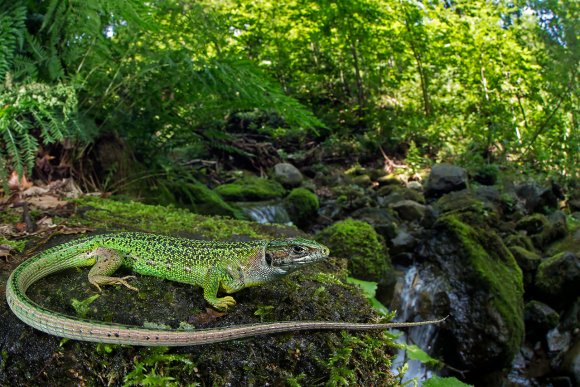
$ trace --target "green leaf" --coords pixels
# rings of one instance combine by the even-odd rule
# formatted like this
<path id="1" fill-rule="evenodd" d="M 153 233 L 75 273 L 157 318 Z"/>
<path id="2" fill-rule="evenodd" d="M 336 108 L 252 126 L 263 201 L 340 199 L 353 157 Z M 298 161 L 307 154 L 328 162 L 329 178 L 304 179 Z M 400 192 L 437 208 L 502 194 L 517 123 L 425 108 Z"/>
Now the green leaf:
<path id="1" fill-rule="evenodd" d="M 471 386 L 460 381 L 454 377 L 440 377 L 436 376 L 432 378 L 423 382 L 423 387 L 467 387 Z"/>
<path id="2" fill-rule="evenodd" d="M 388 314 L 389 312 L 388 308 L 381 303 L 375 296 L 376 294 L 377 284 L 376 282 L 368 281 L 361 280 L 350 277 L 347 278 L 347 283 L 355 285 L 360 287 L 362 291 L 365 296 L 369 301 L 374 309 L 380 314 L 384 316 Z"/>
<path id="3" fill-rule="evenodd" d="M 440 361 L 428 355 L 427 353 L 417 346 L 413 344 L 411 345 L 407 344 L 403 344 L 403 346 L 406 351 L 408 358 L 412 360 L 417 360 L 424 364 L 433 365 L 439 365 Z"/>
<path id="4" fill-rule="evenodd" d="M 71 303 L 76 312 L 79 317 L 84 318 L 85 318 L 87 314 L 89 311 L 89 307 L 96 299 L 100 297 L 100 294 L 96 294 L 92 296 L 85 299 L 81 301 L 78 300 L 73 298 Z"/>

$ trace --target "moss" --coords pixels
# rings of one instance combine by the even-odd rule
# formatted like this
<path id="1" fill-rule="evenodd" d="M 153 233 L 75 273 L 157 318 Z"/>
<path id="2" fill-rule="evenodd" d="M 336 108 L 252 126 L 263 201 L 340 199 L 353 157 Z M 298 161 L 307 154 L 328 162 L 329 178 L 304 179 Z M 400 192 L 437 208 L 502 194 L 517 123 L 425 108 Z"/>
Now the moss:
<path id="1" fill-rule="evenodd" d="M 574 298 L 573 294 L 577 294 L 579 287 L 575 279 L 578 274 L 579 267 L 578 262 L 578 258 L 569 252 L 561 252 L 541 262 L 537 271 L 535 285 L 545 293 L 552 296 L 558 297 L 562 299 L 570 297 Z"/>
<path id="2" fill-rule="evenodd" d="M 285 199 L 285 206 L 292 221 L 297 225 L 301 227 L 307 224 L 314 219 L 319 208 L 319 201 L 317 195 L 305 188 L 294 188 Z"/>
<path id="3" fill-rule="evenodd" d="M 426 203 L 424 195 L 420 192 L 410 188 L 402 187 L 399 185 L 384 185 L 377 190 L 377 196 L 386 196 L 393 195 L 389 200 L 389 202 L 394 202 L 402 200 L 411 200 L 422 204 Z"/>
<path id="4" fill-rule="evenodd" d="M 285 195 L 286 191 L 281 184 L 273 180 L 264 179 L 256 177 L 246 177 L 231 183 L 222 185 L 213 189 L 225 199 L 231 201 L 249 201 L 266 200 L 283 197 Z"/>
<path id="5" fill-rule="evenodd" d="M 209 188 L 192 177 L 185 178 L 180 177 L 159 182 L 155 186 L 149 187 L 145 190 L 145 202 L 152 204 L 171 205 L 175 205 L 179 207 L 186 208 L 196 213 L 207 215 L 213 215 L 228 216 L 237 219 L 247 219 L 240 209 L 224 201 L 221 196 Z"/>
<path id="6" fill-rule="evenodd" d="M 528 235 L 535 235 L 541 233 L 550 227 L 550 223 L 545 215 L 536 213 L 522 218 L 516 223 L 516 229 L 526 231 Z"/>
<path id="7" fill-rule="evenodd" d="M 488 293 L 492 303 L 502 319 L 508 332 L 509 341 L 506 346 L 509 351 L 508 357 L 510 362 L 519 349 L 524 335 L 523 308 L 523 279 L 522 272 L 511 253 L 495 233 L 481 228 L 473 227 L 461 221 L 457 216 L 449 215 L 439 218 L 438 223 L 443 224 L 457 236 L 465 250 L 470 265 L 473 269 L 475 274 L 476 287 L 480 287 Z"/>
<path id="8" fill-rule="evenodd" d="M 0 236 L 0 245 L 5 245 L 10 246 L 10 247 L 18 252 L 22 252 L 27 242 L 27 241 L 23 239 L 19 240 L 14 240 L 8 239 L 3 236 Z"/>
<path id="9" fill-rule="evenodd" d="M 505 238 L 505 242 L 506 246 L 512 247 L 513 246 L 517 246 L 523 248 L 527 250 L 534 250 L 534 246 L 532 241 L 526 234 L 522 232 L 518 232 L 518 233 L 510 235 Z"/>
<path id="10" fill-rule="evenodd" d="M 452 192 L 444 195 L 435 203 L 434 207 L 442 213 L 454 213 L 463 212 L 484 213 L 484 203 L 478 199 L 469 191 L 458 191 L 456 192 Z"/>
<path id="11" fill-rule="evenodd" d="M 538 266 L 541 261 L 541 256 L 534 252 L 519 246 L 510 246 L 509 249 L 522 271 L 523 272 L 524 284 L 526 288 L 533 283 L 534 276 Z"/>
<path id="12" fill-rule="evenodd" d="M 566 217 L 559 221 L 552 221 L 542 214 L 531 214 L 533 215 L 526 216 L 519 220 L 516 225 L 516 229 L 526 231 L 531 237 L 531 239 L 536 247 L 543 248 L 550 243 L 560 238 L 564 237 L 567 233 Z"/>
<path id="13" fill-rule="evenodd" d="M 381 238 L 370 224 L 365 222 L 351 219 L 347 219 L 342 221 L 337 222 L 323 230 L 317 235 L 316 239 L 321 241 L 329 247 L 332 255 L 339 257 L 347 258 L 349 270 L 352 276 L 362 279 L 378 281 L 384 278 L 391 268 L 389 256 Z"/>
<path id="14" fill-rule="evenodd" d="M 190 206 L 188 206 L 192 211 L 200 214 L 229 216 L 238 219 L 245 219 L 243 212 L 239 209 L 225 202 L 220 195 L 213 191 L 203 184 L 199 183 L 187 185 L 187 195 L 189 200 Z"/>
<path id="15" fill-rule="evenodd" d="M 76 201 L 79 205 L 80 216 L 70 219 L 69 223 L 75 223 L 79 225 L 94 227 L 96 225 L 105 229 L 111 228 L 115 229 L 153 231 L 168 234 L 183 233 L 216 239 L 227 239 L 239 235 L 254 238 L 272 237 L 272 232 L 265 232 L 264 228 L 252 222 L 218 217 L 210 217 L 194 214 L 184 209 L 144 204 L 135 202 L 119 202 L 86 196 Z"/>

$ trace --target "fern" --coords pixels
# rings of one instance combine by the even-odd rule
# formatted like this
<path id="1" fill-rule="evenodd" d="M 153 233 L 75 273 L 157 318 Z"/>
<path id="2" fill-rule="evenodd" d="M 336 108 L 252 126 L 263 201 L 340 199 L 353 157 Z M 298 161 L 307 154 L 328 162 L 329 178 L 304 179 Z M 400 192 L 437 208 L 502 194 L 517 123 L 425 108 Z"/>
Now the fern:
<path id="1" fill-rule="evenodd" d="M 59 84 L 51 86 L 39 83 L 31 83 L 29 84 L 21 84 L 10 87 L 0 88 L 0 165 L 4 167 L 0 177 L 6 190 L 7 180 L 7 169 L 14 169 L 19 176 L 23 176 L 26 171 L 30 172 L 34 165 L 39 143 L 48 144 L 81 133 L 79 125 L 71 125 L 71 121 L 76 121 L 76 108 L 77 104 L 76 91 L 70 86 Z"/>
<path id="2" fill-rule="evenodd" d="M 18 48 L 22 47 L 26 28 L 25 24 L 26 16 L 26 8 L 21 0 L 15 0 L 8 2 L 2 2 L 0 5 L 0 81 L 3 81 L 11 68 L 15 53 Z"/>

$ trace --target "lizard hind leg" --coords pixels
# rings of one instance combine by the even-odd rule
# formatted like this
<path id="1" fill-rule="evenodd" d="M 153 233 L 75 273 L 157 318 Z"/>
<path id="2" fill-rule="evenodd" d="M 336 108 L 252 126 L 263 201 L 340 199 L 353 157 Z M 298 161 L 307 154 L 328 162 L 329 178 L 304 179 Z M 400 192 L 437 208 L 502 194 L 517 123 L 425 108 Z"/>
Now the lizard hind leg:
<path id="1" fill-rule="evenodd" d="M 100 285 L 122 285 L 134 291 L 139 291 L 136 287 L 131 286 L 127 281 L 130 278 L 135 278 L 135 276 L 115 277 L 110 276 L 123 264 L 123 257 L 117 250 L 100 247 L 89 253 L 89 256 L 93 256 L 96 257 L 96 262 L 89 272 L 88 277 L 89 282 L 101 291 Z"/>

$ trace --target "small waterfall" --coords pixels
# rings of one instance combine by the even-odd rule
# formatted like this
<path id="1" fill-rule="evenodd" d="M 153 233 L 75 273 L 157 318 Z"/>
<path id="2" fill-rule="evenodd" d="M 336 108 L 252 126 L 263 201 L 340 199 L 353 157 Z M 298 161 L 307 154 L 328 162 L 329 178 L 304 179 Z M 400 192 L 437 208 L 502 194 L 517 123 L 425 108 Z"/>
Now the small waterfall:
<path id="1" fill-rule="evenodd" d="M 261 224 L 266 224 L 270 223 L 291 225 L 292 223 L 287 212 L 281 203 L 269 201 L 267 202 L 249 202 L 237 203 L 238 206 L 242 208 L 243 212 L 253 220 Z"/>
<path id="2" fill-rule="evenodd" d="M 442 283 L 430 270 L 411 266 L 399 280 L 398 291 L 394 298 L 392 308 L 397 310 L 397 316 L 395 321 L 406 322 L 420 321 L 440 317 L 430 315 L 435 295 L 442 289 Z M 438 328 L 434 324 L 406 329 L 398 338 L 397 342 L 415 345 L 430 355 L 437 336 Z M 417 360 L 408 360 L 405 349 L 400 349 L 391 367 L 394 372 L 407 361 L 409 367 L 405 375 L 403 382 L 416 379 L 419 383 L 432 377 L 433 373 L 426 365 Z"/>

